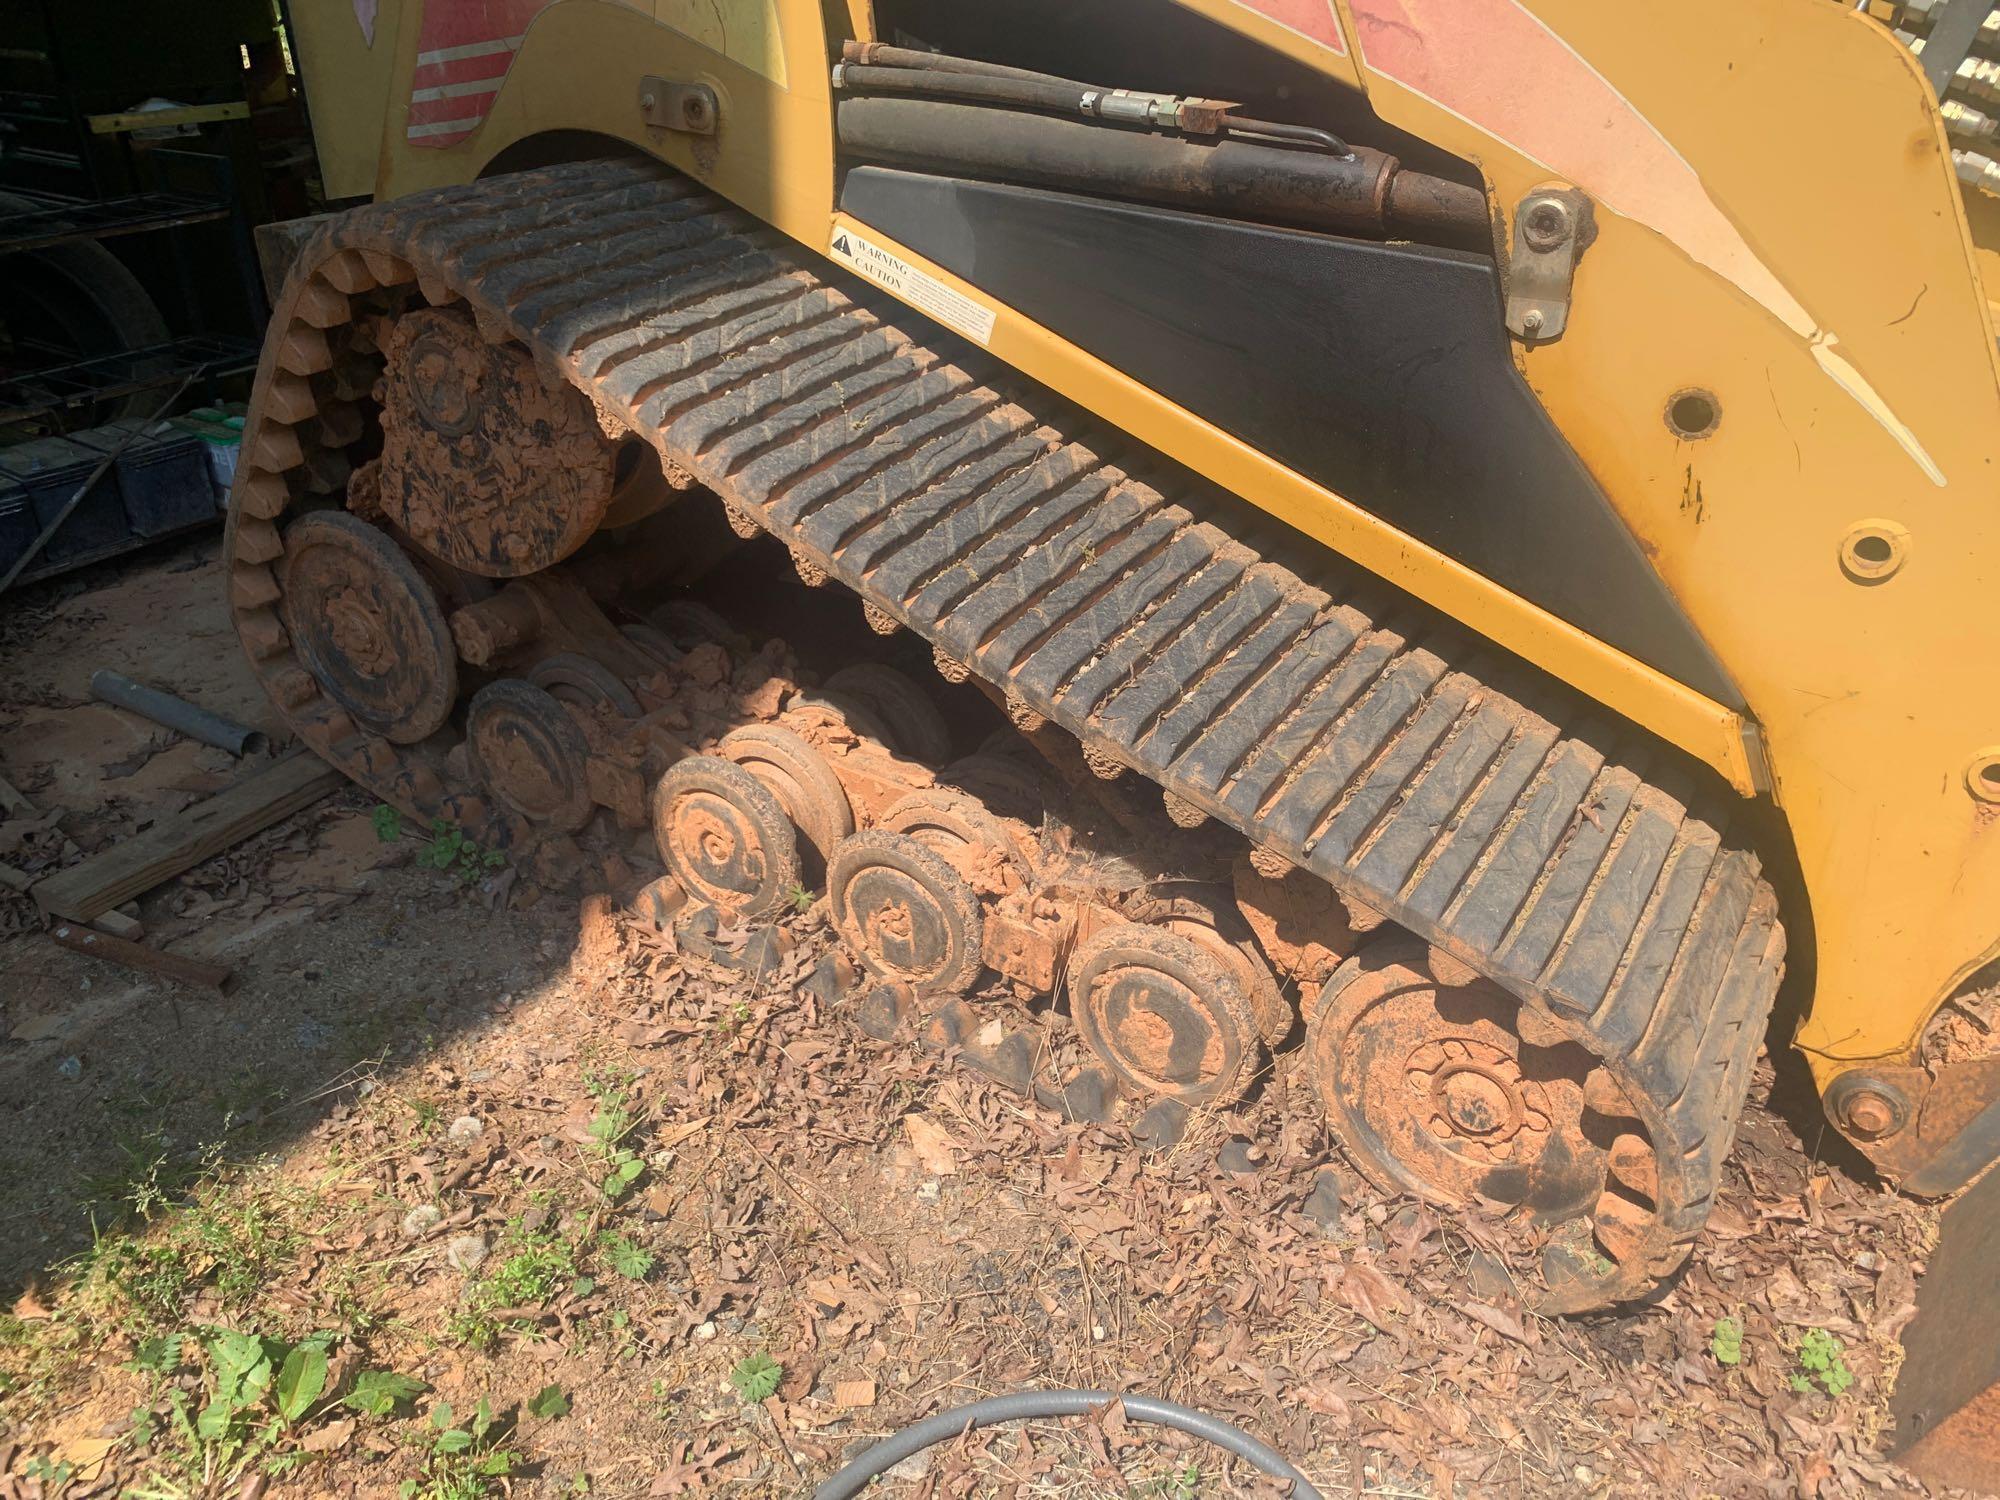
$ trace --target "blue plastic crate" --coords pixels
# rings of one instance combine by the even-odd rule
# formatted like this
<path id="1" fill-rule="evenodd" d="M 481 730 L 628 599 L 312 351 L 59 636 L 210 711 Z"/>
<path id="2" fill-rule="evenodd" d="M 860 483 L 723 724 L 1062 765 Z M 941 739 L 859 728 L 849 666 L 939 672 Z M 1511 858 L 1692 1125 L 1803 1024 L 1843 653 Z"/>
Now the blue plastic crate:
<path id="1" fill-rule="evenodd" d="M 88 481 L 102 460 L 102 453 L 66 437 L 50 437 L 0 450 L 0 475 L 28 492 L 38 532 L 59 516 L 79 487 Z M 38 573 L 47 566 L 111 555 L 129 543 L 131 534 L 115 469 L 103 475 L 30 567 Z"/>
<path id="2" fill-rule="evenodd" d="M 0 478 L 0 575 L 4 575 L 27 548 L 39 531 L 30 497 L 26 491 L 9 479 Z"/>
<path id="3" fill-rule="evenodd" d="M 112 452 L 131 433 L 130 441 L 117 459 L 118 486 L 131 529 L 143 539 L 162 536 L 218 518 L 215 491 L 201 441 L 162 419 L 127 419 L 74 435 L 76 441 L 100 454 Z"/>

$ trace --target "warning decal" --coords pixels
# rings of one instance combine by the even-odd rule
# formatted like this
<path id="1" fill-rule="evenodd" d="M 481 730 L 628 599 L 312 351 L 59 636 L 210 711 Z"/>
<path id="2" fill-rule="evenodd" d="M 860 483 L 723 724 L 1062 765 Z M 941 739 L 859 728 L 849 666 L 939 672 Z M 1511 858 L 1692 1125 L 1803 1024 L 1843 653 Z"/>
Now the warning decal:
<path id="1" fill-rule="evenodd" d="M 829 249 L 833 258 L 881 285 L 940 324 L 985 346 L 989 341 L 996 321 L 996 312 L 845 226 L 836 226 Z"/>

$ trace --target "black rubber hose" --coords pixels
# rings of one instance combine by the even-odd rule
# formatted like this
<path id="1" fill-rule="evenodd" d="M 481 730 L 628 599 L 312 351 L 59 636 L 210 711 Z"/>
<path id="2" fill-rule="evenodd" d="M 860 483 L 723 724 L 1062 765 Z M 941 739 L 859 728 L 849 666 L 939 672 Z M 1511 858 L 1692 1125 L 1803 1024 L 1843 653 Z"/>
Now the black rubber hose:
<path id="1" fill-rule="evenodd" d="M 938 1414 L 913 1425 L 865 1450 L 815 1489 L 812 1500 L 851 1500 L 873 1479 L 914 1454 L 975 1428 L 1009 1422 L 1091 1414 L 1114 1400 L 1121 1401 L 1128 1419 L 1181 1431 L 1237 1455 L 1267 1475 L 1293 1482 L 1293 1500 L 1324 1500 L 1313 1484 L 1274 1449 L 1214 1416 L 1158 1398 L 1098 1391 L 1059 1390 L 1023 1392 L 984 1400 Z"/>
<path id="2" fill-rule="evenodd" d="M 1078 85 L 999 77 L 975 73 L 842 63 L 839 76 L 840 87 L 865 92 L 966 100 L 986 104 L 1024 107 L 1073 116 L 1081 114 L 1084 100 L 1090 91 Z"/>

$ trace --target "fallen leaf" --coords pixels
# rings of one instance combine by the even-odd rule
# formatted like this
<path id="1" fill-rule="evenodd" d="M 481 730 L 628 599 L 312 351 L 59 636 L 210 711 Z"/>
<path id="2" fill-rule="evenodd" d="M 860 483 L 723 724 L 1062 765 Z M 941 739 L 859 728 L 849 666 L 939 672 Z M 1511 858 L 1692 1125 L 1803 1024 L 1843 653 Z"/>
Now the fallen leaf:
<path id="1" fill-rule="evenodd" d="M 833 1402 L 838 1407 L 852 1409 L 872 1406 L 876 1401 L 877 1389 L 874 1381 L 865 1379 L 835 1381 L 833 1388 Z"/>
<path id="2" fill-rule="evenodd" d="M 345 1445 L 352 1436 L 356 1428 L 356 1419 L 343 1418 L 322 1425 L 306 1433 L 299 1441 L 299 1446 L 302 1451 L 317 1453 L 331 1452 Z"/>
<path id="3" fill-rule="evenodd" d="M 912 1146 L 927 1172 L 935 1176 L 954 1176 L 957 1171 L 955 1149 L 957 1144 L 951 1135 L 935 1123 L 923 1116 L 913 1115 L 905 1117 L 904 1123 Z"/>

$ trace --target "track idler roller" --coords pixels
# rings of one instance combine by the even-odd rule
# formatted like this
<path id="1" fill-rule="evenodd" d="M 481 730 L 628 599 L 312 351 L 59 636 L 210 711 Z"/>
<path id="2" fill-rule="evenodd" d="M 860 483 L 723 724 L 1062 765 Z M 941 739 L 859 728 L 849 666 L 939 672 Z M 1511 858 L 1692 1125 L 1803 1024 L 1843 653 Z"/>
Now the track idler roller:
<path id="1" fill-rule="evenodd" d="M 779 724 L 751 724 L 735 729 L 718 741 L 714 754 L 748 770 L 774 794 L 780 806 L 817 855 L 822 869 L 829 863 L 836 845 L 854 831 L 855 819 L 846 791 L 826 758 L 803 737 Z"/>
<path id="2" fill-rule="evenodd" d="M 837 670 L 826 679 L 822 691 L 837 702 L 859 703 L 883 728 L 889 747 L 904 755 L 934 766 L 948 760 L 952 750 L 948 726 L 934 703 L 914 681 L 892 667 L 878 663 L 857 663 Z"/>
<path id="3" fill-rule="evenodd" d="M 839 845 L 828 868 L 827 897 L 834 929 L 869 971 L 885 981 L 906 985 L 921 995 L 948 996 L 963 993 L 980 971 L 983 933 L 980 903 L 960 873 L 941 855 L 908 835 L 872 829 L 852 835 Z"/>
<path id="4" fill-rule="evenodd" d="M 1016 834 L 974 797 L 954 787 L 936 786 L 913 792 L 884 811 L 874 826 L 888 831 L 905 834 L 942 855 L 971 880 L 983 875 L 976 883 L 996 894 L 1003 893 L 1006 882 L 998 870 L 981 871 L 981 865 L 997 861 L 1011 868 L 1023 884 L 1033 879 L 1033 866 Z"/>
<path id="5" fill-rule="evenodd" d="M 444 612 L 420 571 L 384 532 L 345 512 L 318 510 L 295 521 L 284 531 L 280 616 L 292 646 L 323 691 L 363 727 L 396 744 L 412 744 L 429 737 L 448 721 L 458 689 L 457 655 Z"/>
<path id="6" fill-rule="evenodd" d="M 1125 1087 L 1138 1094 L 1172 1099 L 1187 1105 L 1227 1105 L 1243 1096 L 1260 1053 L 1258 1028 L 1252 1005 L 1232 967 L 1200 942 L 1163 928 L 1120 922 L 1099 930 L 1076 948 L 1067 970 L 1071 1012 L 1083 1041 Z"/>
<path id="7" fill-rule="evenodd" d="M 679 762 L 663 775 L 653 793 L 652 812 L 657 843 L 666 866 L 694 898 L 732 916 L 745 919 L 771 915 L 781 909 L 800 884 L 800 864 L 796 830 L 775 795 L 748 770 L 732 761 L 714 756 L 695 756 Z"/>
<path id="8" fill-rule="evenodd" d="M 1263 1042 L 1274 1047 L 1292 1031 L 1296 1018 L 1244 919 L 1235 908 L 1228 890 L 1217 887 L 1198 887 L 1170 895 L 1146 895 L 1129 904 L 1127 915 L 1182 935 L 1209 951 L 1231 969 L 1248 1001 Z"/>
<path id="9" fill-rule="evenodd" d="M 1595 1058 L 1579 1045 L 1559 1039 L 1540 1016 L 1525 1016 L 1517 1000 L 1485 979 L 1457 988 L 1439 985 L 1426 967 L 1424 947 L 1410 938 L 1381 940 L 1344 964 L 1324 988 L 1308 1020 L 1306 1062 L 1335 1131 L 1363 1171 L 1381 1186 L 1455 1209 L 1483 1201 L 1512 1209 L 1550 1236 L 1541 1260 L 1547 1293 L 1533 1300 L 1550 1312 L 1599 1304 L 1608 1285 L 1628 1276 L 1652 1253 L 1657 1164 L 1650 1144 L 1631 1121 L 1599 1113 L 1591 1101 L 1617 1111 L 1622 1097 Z"/>
<path id="10" fill-rule="evenodd" d="M 539 660 L 529 669 L 528 680 L 557 700 L 589 713 L 600 706 L 608 707 L 621 718 L 636 719 L 643 715 L 642 705 L 621 677 L 602 663 L 579 652 L 559 652 Z"/>
<path id="11" fill-rule="evenodd" d="M 473 774 L 498 804 L 546 832 L 569 834 L 582 829 L 595 809 L 589 788 L 590 743 L 565 706 L 543 688 L 519 679 L 501 679 L 485 686 L 471 699 L 466 720 L 466 755 Z"/>
<path id="12" fill-rule="evenodd" d="M 470 314 L 458 308 L 427 308 L 399 317 L 388 340 L 381 392 L 383 448 L 373 487 L 379 509 L 427 550 L 459 569 L 490 577 L 519 577 L 550 567 L 580 548 L 605 516 L 617 484 L 616 446 L 604 435 L 590 400 L 572 385 L 547 381 L 526 348 L 487 342 Z"/>

